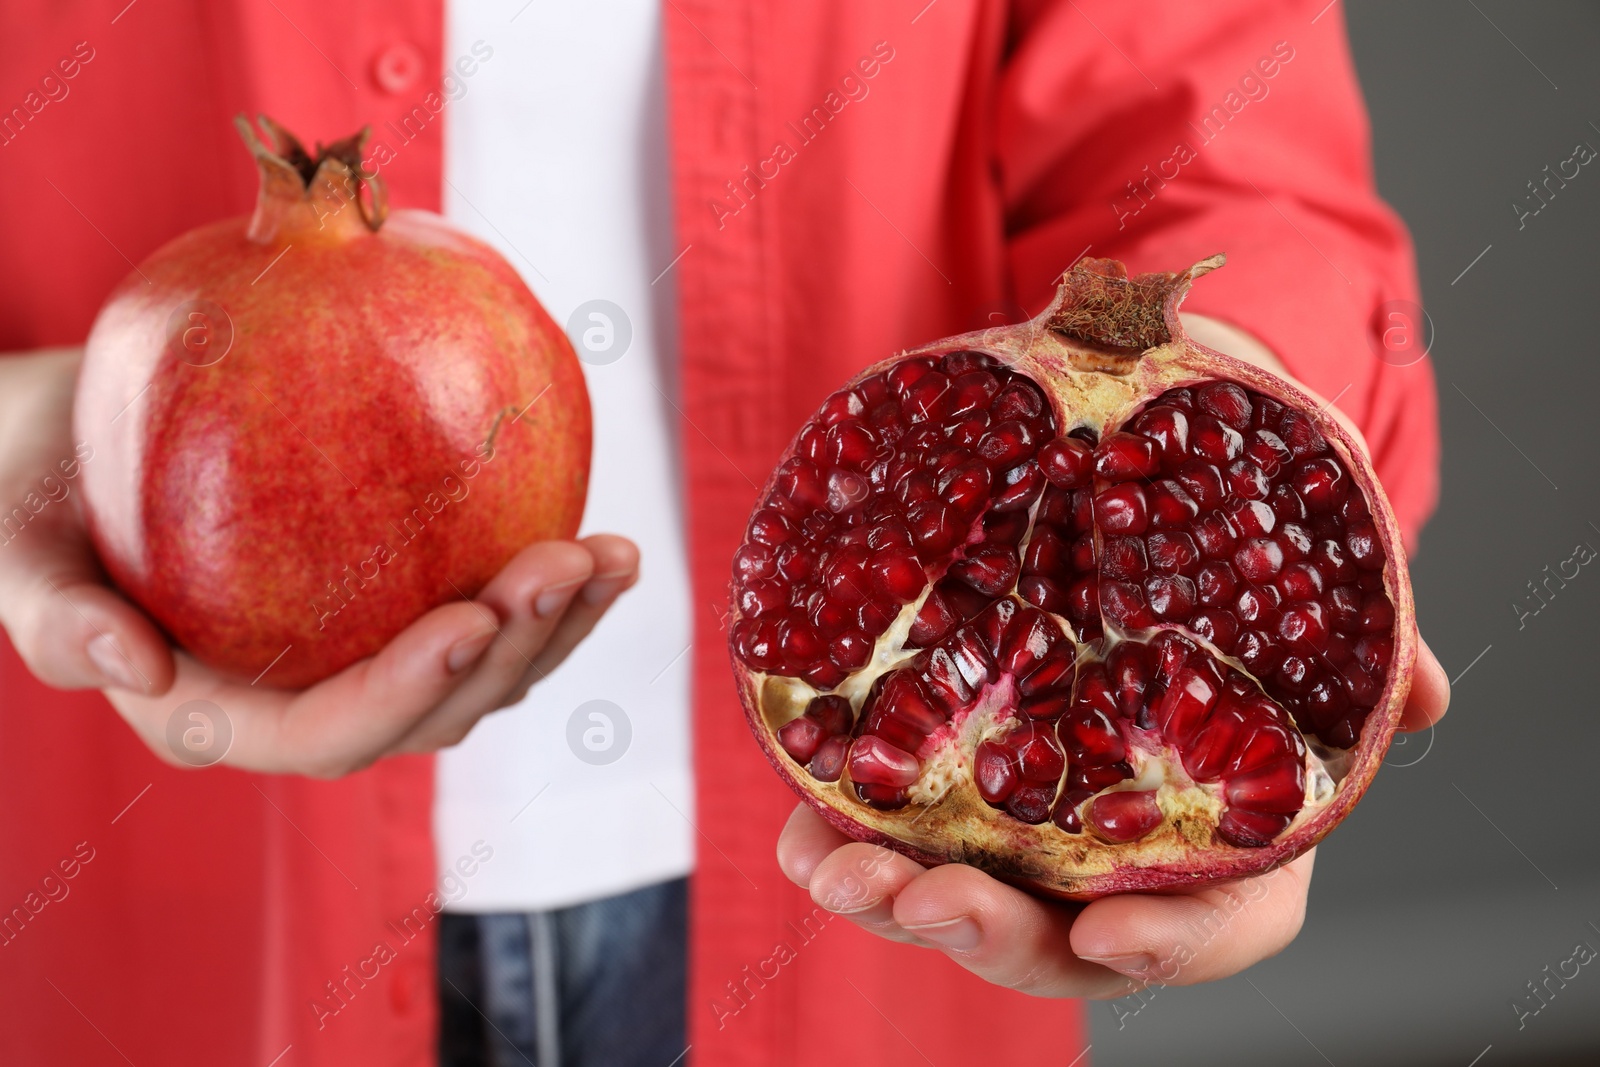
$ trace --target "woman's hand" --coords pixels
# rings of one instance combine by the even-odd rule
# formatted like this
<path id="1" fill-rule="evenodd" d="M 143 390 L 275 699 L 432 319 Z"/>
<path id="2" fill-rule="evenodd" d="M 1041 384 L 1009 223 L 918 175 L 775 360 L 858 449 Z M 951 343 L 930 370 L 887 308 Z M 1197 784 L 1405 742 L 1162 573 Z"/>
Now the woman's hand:
<path id="1" fill-rule="evenodd" d="M 335 777 L 363 768 L 383 756 L 433 750 L 460 742 L 483 715 L 520 700 L 532 684 L 559 664 L 638 575 L 638 549 L 622 537 L 598 534 L 576 542 L 544 542 L 524 548 L 474 600 L 444 605 L 422 616 L 373 656 L 306 690 L 290 693 L 230 682 L 169 645 L 154 624 L 107 583 L 91 548 L 73 493 L 58 464 L 74 457 L 69 420 L 80 348 L 0 358 L 0 521 L 21 507 L 26 522 L 0 536 L 0 622 L 34 675 L 57 688 L 100 688 L 153 752 L 170 763 L 182 762 L 167 744 L 167 722 L 174 710 L 190 700 L 211 701 L 227 716 L 233 740 L 222 762 L 248 770 Z M 57 500 L 40 490 L 47 475 L 67 492 Z M 36 513 L 23 506 L 29 495 L 50 501 Z"/>
<path id="2" fill-rule="evenodd" d="M 1227 977 L 1279 952 L 1297 935 L 1303 921 L 1315 851 L 1258 878 L 1178 895 L 1131 894 L 1108 897 L 1084 905 L 1044 901 L 964 864 L 950 864 L 928 869 L 888 849 L 849 840 L 803 803 L 795 810 L 780 837 L 777 852 L 782 871 L 821 905 L 882 938 L 939 949 L 960 965 L 992 983 L 1037 996 L 1107 999 L 1123 996 L 1146 984 L 1188 985 Z M 1400 729 L 1412 732 L 1430 727 L 1444 715 L 1449 701 L 1449 679 L 1427 645 L 1419 642 L 1419 655 Z M 1224 322 L 1185 314 L 1184 321 L 1194 339 L 1288 378 L 1286 367 L 1261 342 Z M 1359 431 L 1336 409 L 1328 408 L 1361 441 Z"/>

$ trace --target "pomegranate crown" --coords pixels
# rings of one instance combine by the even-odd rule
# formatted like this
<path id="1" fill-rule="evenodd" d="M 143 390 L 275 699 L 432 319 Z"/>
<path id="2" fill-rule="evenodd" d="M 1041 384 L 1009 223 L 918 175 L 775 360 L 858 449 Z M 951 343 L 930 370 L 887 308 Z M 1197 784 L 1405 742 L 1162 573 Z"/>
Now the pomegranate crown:
<path id="1" fill-rule="evenodd" d="M 1122 261 L 1085 257 L 1063 274 L 1056 300 L 1045 316 L 1049 329 L 1072 339 L 1111 350 L 1112 354 L 1132 356 L 1172 341 L 1177 335 L 1176 309 L 1193 280 L 1226 264 L 1226 256 L 1218 253 L 1180 272 L 1154 272 L 1130 276 Z"/>
<path id="2" fill-rule="evenodd" d="M 359 223 L 366 231 L 376 233 L 388 217 L 387 185 L 375 174 L 362 170 L 361 153 L 370 135 L 370 127 L 364 127 L 354 135 L 328 144 L 317 142 L 314 154 L 308 151 L 296 136 L 264 114 L 257 117 L 260 134 L 243 113 L 235 117 L 235 126 L 258 164 L 261 181 L 257 204 L 248 233 L 250 240 L 268 244 L 289 231 L 309 228 L 326 229 L 330 220 L 343 216 L 343 209 L 353 203 Z"/>

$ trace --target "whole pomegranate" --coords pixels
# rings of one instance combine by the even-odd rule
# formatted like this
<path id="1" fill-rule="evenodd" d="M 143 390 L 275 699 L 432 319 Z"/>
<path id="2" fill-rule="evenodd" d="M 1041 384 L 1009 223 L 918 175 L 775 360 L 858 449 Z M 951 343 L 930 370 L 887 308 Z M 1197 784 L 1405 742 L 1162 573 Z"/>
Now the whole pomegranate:
<path id="1" fill-rule="evenodd" d="M 1031 322 L 954 337 L 877 364 L 824 402 L 765 487 L 734 562 L 730 647 L 750 727 L 779 773 L 838 829 L 930 863 L 961 861 L 1049 894 L 1086 899 L 1117 891 L 1199 885 L 1263 871 L 1309 849 L 1354 806 L 1383 757 L 1408 693 L 1417 644 L 1410 586 L 1394 517 L 1363 452 L 1313 400 L 1279 378 L 1186 339 L 1176 310 L 1192 279 L 1223 264 L 1221 255 L 1180 273 L 1130 276 L 1117 261 L 1085 259 L 1065 275 L 1053 304 Z"/>
<path id="2" fill-rule="evenodd" d="M 291 134 L 262 117 L 268 144 L 242 118 L 237 122 L 260 167 L 261 190 L 253 218 L 232 218 L 187 232 L 156 251 L 111 293 L 89 336 L 75 402 L 75 433 L 96 450 L 82 485 L 90 535 L 111 578 L 196 658 L 231 676 L 282 687 L 306 686 L 374 652 L 419 615 L 449 600 L 473 596 L 519 549 L 532 541 L 573 536 L 581 519 L 590 453 L 590 413 L 581 369 L 568 340 L 501 255 L 428 212 L 387 210 L 383 185 L 359 169 L 364 133 L 308 153 Z"/>

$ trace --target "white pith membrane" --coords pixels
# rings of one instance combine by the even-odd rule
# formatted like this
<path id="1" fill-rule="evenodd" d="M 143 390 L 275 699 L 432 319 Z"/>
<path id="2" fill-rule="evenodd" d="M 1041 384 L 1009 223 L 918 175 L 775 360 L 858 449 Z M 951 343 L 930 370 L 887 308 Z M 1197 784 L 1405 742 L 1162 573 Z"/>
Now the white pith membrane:
<path id="1" fill-rule="evenodd" d="M 1028 584 L 1029 574 L 1013 572 L 1003 591 L 974 593 L 990 606 L 975 614 L 965 609 L 935 638 L 919 644 L 912 640 L 913 626 L 953 564 L 986 539 L 1006 540 L 995 532 L 1012 524 L 1001 516 L 992 530 L 985 520 L 997 518 L 988 506 L 962 522 L 965 533 L 953 547 L 932 554 L 919 553 L 927 567 L 922 590 L 909 600 L 901 596 L 892 618 L 873 639 L 864 664 L 836 670 L 820 655 L 820 667 L 799 670 L 757 669 L 755 661 L 784 654 L 778 648 L 826 646 L 828 632 L 790 633 L 804 627 L 801 605 L 772 609 L 763 599 L 772 591 L 763 587 L 753 596 L 740 591 L 762 584 L 761 562 L 778 548 L 749 551 L 762 508 L 752 520 L 752 534 L 736 563 L 735 608 L 730 622 L 741 692 L 767 755 L 801 794 L 845 831 L 866 839 L 881 840 L 921 858 L 972 862 L 1002 876 L 1068 895 L 1097 895 L 1124 883 L 1144 886 L 1214 879 L 1286 859 L 1279 853 L 1304 851 L 1355 803 L 1404 701 L 1403 680 L 1413 650 L 1404 633 L 1365 631 L 1369 666 L 1373 640 L 1395 649 L 1392 663 L 1386 650 L 1376 680 L 1364 679 L 1362 692 L 1373 692 L 1371 709 L 1354 706 L 1346 718 L 1353 726 L 1319 724 L 1315 730 L 1297 725 L 1285 699 L 1306 717 L 1306 693 L 1318 681 L 1362 673 L 1352 663 L 1355 635 L 1327 626 L 1329 638 L 1343 640 L 1343 670 L 1317 645 L 1320 665 L 1308 651 L 1313 674 L 1299 673 L 1299 694 L 1288 693 L 1276 675 L 1261 677 L 1237 654 L 1242 634 L 1205 626 L 1199 634 L 1178 619 L 1206 610 L 1194 601 L 1195 585 L 1192 580 L 1163 603 L 1188 596 L 1187 608 L 1173 609 L 1174 619 L 1126 615 L 1147 625 L 1121 626 L 1098 604 L 1092 614 L 1063 608 L 1065 592 Z M 1345 475 L 1344 492 L 1360 496 L 1361 505 L 1349 505 L 1353 516 L 1346 524 L 1371 526 L 1388 510 L 1375 484 L 1358 473 L 1340 436 L 1300 398 L 1264 386 L 1269 378 L 1254 370 L 1189 344 L 1178 335 L 1131 357 L 1040 327 L 1051 311 L 1028 325 L 972 334 L 907 354 L 873 368 L 830 400 L 801 434 L 790 454 L 804 452 L 807 433 L 863 416 L 861 402 L 839 407 L 840 398 L 905 362 L 928 357 L 955 372 L 972 365 L 969 356 L 952 365 L 945 357 L 960 353 L 984 353 L 1002 391 L 1013 375 L 1034 382 L 1052 409 L 1042 415 L 1054 422 L 1053 435 L 1034 443 L 1025 464 L 1038 463 L 1049 441 L 1060 441 L 1072 430 L 1088 431 L 1098 453 L 1109 437 L 1163 401 L 1187 392 L 1192 413 L 1198 421 L 1210 416 L 1195 409 L 1192 390 L 1206 382 L 1235 381 L 1255 403 L 1282 403 L 1323 433 L 1276 472 L 1275 487 L 1314 460 L 1332 460 Z M 868 725 L 876 701 L 883 701 L 890 718 L 898 705 L 881 693 L 906 678 L 919 677 L 925 698 L 931 669 L 964 679 L 949 683 L 966 698 L 951 702 L 947 720 L 924 734 L 895 733 L 895 723 Z M 848 737 L 832 734 L 848 754 L 835 760 L 837 780 L 816 777 L 821 754 L 809 759 L 809 768 L 786 750 L 778 732 L 830 695 L 849 701 Z M 1380 554 L 1377 563 L 1367 567 L 1358 589 L 1355 567 L 1320 555 L 1324 573 L 1334 574 L 1334 564 L 1357 595 L 1381 596 L 1391 608 L 1410 607 L 1402 560 Z M 989 778 L 989 799 L 980 791 L 977 764 L 981 748 L 992 772 L 1007 745 L 1028 737 L 1035 755 L 1052 746 L 1037 739 L 1042 732 L 1055 741 L 1062 769 L 1047 781 L 1026 779 L 1022 756 L 1011 752 L 1010 775 L 1017 784 L 1006 790 L 1004 775 Z M 1026 509 L 1026 526 L 1014 553 L 1025 573 L 1035 537 L 1054 536 L 1063 545 L 1068 521 L 1059 513 L 1069 492 L 1056 483 L 1037 493 Z M 1068 723 L 1086 721 L 1094 707 L 1111 708 L 1105 718 L 1121 743 L 1122 759 L 1096 764 L 1088 756 L 1074 758 L 1077 748 L 1067 740 Z M 1290 739 L 1252 765 L 1244 743 L 1212 742 L 1214 752 L 1226 752 L 1230 774 L 1217 773 L 1219 755 L 1206 764 L 1207 774 L 1191 774 L 1184 763 L 1196 737 L 1279 737 Z M 1161 703 L 1166 692 L 1191 684 L 1213 693 L 1200 730 L 1184 734 L 1184 746 L 1170 744 L 1156 718 L 1161 707 L 1171 708 L 1172 731 L 1179 732 L 1184 704 L 1180 695 Z M 1218 830 L 1232 806 L 1229 801 L 1230 782 L 1240 782 L 1241 797 L 1258 765 L 1279 775 L 1274 799 L 1263 802 L 1272 815 L 1250 811 L 1242 800 L 1231 825 Z M 826 484 L 828 507 L 837 514 L 870 505 L 885 494 L 884 486 L 862 488 L 839 466 Z M 1110 518 L 1096 508 L 1089 528 L 1077 536 L 1092 536 L 1094 569 L 1045 574 L 1063 585 L 1074 576 L 1105 590 L 1109 581 L 1102 568 Z M 1051 623 L 1050 644 L 1033 643 L 1015 675 L 1005 672 L 1000 647 L 1026 621 L 1038 633 L 1038 617 Z M 883 773 L 873 753 L 884 751 L 892 764 L 908 753 L 917 758 L 915 780 L 858 784 L 850 764 L 859 759 L 864 774 Z M 1110 669 L 1144 665 L 1146 682 L 1138 688 L 1153 694 L 1143 705 L 1124 707 L 1119 714 Z M 1028 696 L 1024 679 L 1058 648 L 1073 662 L 1065 681 Z M 1156 468 L 1133 478 L 1097 475 L 1077 488 L 1096 497 L 1123 481 L 1139 481 L 1153 493 L 1157 482 L 1172 481 L 1159 446 Z M 974 665 L 982 653 L 965 655 L 961 650 L 975 648 L 977 632 L 992 615 L 989 633 L 992 671 Z M 1292 806 L 1282 800 L 1284 769 L 1293 761 L 1303 778 Z M 1186 522 L 1203 522 L 1241 499 L 1230 491 L 1222 504 L 1198 506 Z M 1237 707 L 1244 723 L 1232 736 L 1208 725 L 1222 721 L 1224 707 Z M 766 495 L 769 513 L 773 501 L 797 477 L 781 467 Z M 1056 698 L 1055 711 L 1033 719 L 1019 707 L 1028 698 L 1036 703 Z M 1174 324 L 1175 307 L 1188 278 L 1181 277 L 1163 292 Z M 885 731 L 921 742 L 907 747 L 877 747 Z M 788 610 L 786 629 L 760 629 L 762 618 L 772 619 Z M 869 562 L 900 550 L 891 545 L 870 550 Z M 1003 490 L 1002 477 L 1012 471 L 994 471 L 992 497 Z M 1341 789 L 1357 764 L 1366 769 L 1349 789 Z M 1040 515 L 1056 493 L 1056 512 L 1049 523 Z M 1128 871 L 1151 870 L 1153 876 L 1142 881 L 1123 877 Z M 1317 732 L 1346 740 L 1343 746 L 1328 745 L 1316 736 Z M 1180 573 L 1141 571 L 1169 583 Z M 1141 526 L 1133 533 L 1162 534 L 1159 524 Z M 1188 560 L 1182 576 L 1195 576 L 1198 556 Z M 992 605 L 1009 600 L 1016 609 L 1007 614 Z M 831 742 L 801 743 L 804 753 Z M 739 566 L 758 577 L 741 583 Z M 1279 551 L 1275 575 L 1288 566 Z M 1211 691 L 1194 676 L 1214 679 Z M 1250 751 L 1267 753 L 1270 739 Z M 1240 580 L 1240 588 L 1270 584 Z M 1179 534 L 1188 526 L 1175 522 L 1168 525 Z M 799 530 L 802 517 L 796 512 L 792 525 Z M 818 732 L 810 723 L 799 723 L 805 731 Z M 1310 561 L 1309 550 L 1293 563 Z M 1277 661 L 1256 657 L 1257 666 Z"/>

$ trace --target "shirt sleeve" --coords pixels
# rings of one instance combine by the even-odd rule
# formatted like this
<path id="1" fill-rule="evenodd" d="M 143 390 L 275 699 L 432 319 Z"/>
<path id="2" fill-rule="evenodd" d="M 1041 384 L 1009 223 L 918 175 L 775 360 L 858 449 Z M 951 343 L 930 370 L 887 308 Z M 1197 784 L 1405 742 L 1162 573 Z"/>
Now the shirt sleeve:
<path id="1" fill-rule="evenodd" d="M 1367 120 L 1338 7 L 1319 12 L 1323 2 L 1240 2 L 1150 7 L 1096 0 L 1057 3 L 1018 1 L 998 89 L 994 147 L 1005 210 L 1009 268 L 1017 296 L 1028 307 L 1042 306 L 1056 277 L 1082 254 L 1121 259 L 1134 271 L 1178 269 L 1221 250 L 1229 265 L 1196 284 L 1184 307 L 1232 323 L 1269 345 L 1298 379 L 1334 402 L 1361 427 L 1410 546 L 1437 501 L 1439 447 L 1434 376 L 1419 341 L 1399 351 L 1384 347 L 1385 330 L 1423 330 L 1413 252 L 1406 228 L 1374 191 Z"/>

